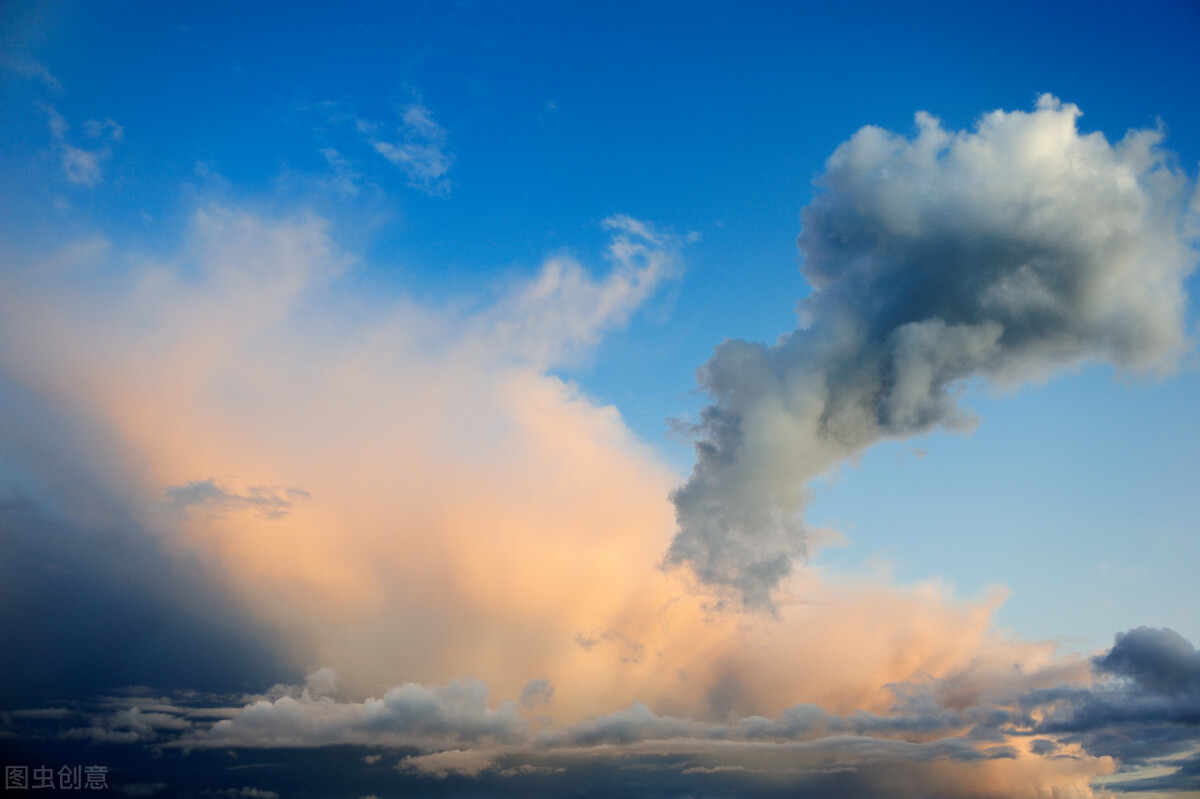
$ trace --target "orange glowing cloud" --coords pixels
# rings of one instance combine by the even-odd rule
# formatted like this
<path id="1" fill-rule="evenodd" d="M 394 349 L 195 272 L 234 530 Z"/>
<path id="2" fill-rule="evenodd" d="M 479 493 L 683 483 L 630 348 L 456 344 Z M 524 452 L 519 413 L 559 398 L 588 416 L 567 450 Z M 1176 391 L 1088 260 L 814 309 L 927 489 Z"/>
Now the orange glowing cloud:
<path id="1" fill-rule="evenodd" d="M 677 241 L 631 219 L 615 218 L 608 273 L 598 278 L 570 259 L 558 257 L 485 309 L 471 312 L 357 298 L 338 279 L 354 266 L 315 217 L 275 223 L 235 210 L 211 208 L 199 213 L 179 253 L 126 268 L 98 265 L 110 256 L 102 245 L 63 256 L 62 262 L 7 278 L 0 314 L 5 338 L 4 369 L 113 434 L 115 450 L 88 456 L 121 470 L 129 502 L 180 556 L 201 558 L 225 586 L 259 617 L 285 632 L 297 664 L 335 666 L 349 692 L 364 696 L 407 681 L 436 685 L 461 676 L 484 680 L 494 697 L 516 699 L 530 678 L 545 678 L 554 694 L 532 712 L 564 725 L 644 701 L 657 712 L 715 720 L 776 713 L 798 703 L 813 703 L 833 712 L 886 712 L 896 699 L 891 684 L 954 677 L 965 700 L 1009 679 L 1014 663 L 1037 675 L 1057 663 L 1052 647 L 1001 640 L 989 628 L 1003 592 L 965 603 L 935 584 L 906 586 L 808 571 L 793 577 L 776 617 L 743 614 L 698 591 L 684 573 L 658 567 L 675 529 L 669 493 L 680 479 L 628 431 L 614 407 L 602 407 L 547 370 L 584 352 L 609 327 L 621 323 L 680 267 Z"/>

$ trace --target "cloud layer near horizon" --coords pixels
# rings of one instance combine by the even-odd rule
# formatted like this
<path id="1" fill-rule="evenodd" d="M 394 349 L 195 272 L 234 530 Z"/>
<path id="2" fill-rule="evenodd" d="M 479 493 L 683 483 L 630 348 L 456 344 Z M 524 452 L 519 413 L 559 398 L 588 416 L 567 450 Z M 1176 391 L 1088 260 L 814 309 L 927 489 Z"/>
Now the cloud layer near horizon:
<path id="1" fill-rule="evenodd" d="M 832 713 L 814 704 L 796 704 L 770 717 L 755 715 L 710 722 L 656 712 L 640 702 L 563 727 L 539 730 L 540 721 L 523 717 L 513 701 L 490 702 L 484 682 L 458 679 L 437 687 L 408 683 L 361 702 L 341 698 L 332 669 L 314 671 L 304 685 L 280 685 L 231 707 L 213 704 L 213 698 L 141 694 L 65 709 L 7 714 L 3 724 L 29 733 L 101 743 L 142 743 L 161 753 L 213 749 L 308 749 L 332 746 L 370 747 L 369 764 L 387 757 L 398 771 L 436 780 L 450 777 L 544 780 L 531 786 L 548 789 L 558 776 L 603 767 L 754 791 L 771 786 L 801 797 L 843 791 L 868 796 L 1097 796 L 1090 783 L 1124 766 L 1152 766 L 1160 775 L 1114 781 L 1116 790 L 1164 785 L 1187 788 L 1200 718 L 1200 653 L 1172 630 L 1141 628 L 1118 635 L 1112 648 L 1081 668 L 1064 669 L 1060 663 L 1024 672 L 1010 668 L 1008 679 L 979 684 L 969 670 L 891 686 L 893 705 L 883 712 Z"/>
<path id="2" fill-rule="evenodd" d="M 769 607 L 771 593 L 805 554 L 809 534 L 803 518 L 808 482 L 881 440 L 914 436 L 939 427 L 962 430 L 973 422 L 956 402 L 966 380 L 980 377 L 1008 389 L 1089 360 L 1111 363 L 1125 371 L 1158 372 L 1170 369 L 1185 349 L 1183 281 L 1196 265 L 1188 181 L 1162 147 L 1162 131 L 1134 130 L 1113 146 L 1099 133 L 1081 134 L 1075 125 L 1081 110 L 1044 94 L 1033 113 L 996 111 L 982 117 L 973 131 L 948 131 L 930 114 L 917 114 L 917 134 L 910 139 L 872 126 L 861 129 L 829 158 L 814 201 L 802 213 L 802 269 L 815 291 L 800 304 L 801 327 L 772 345 L 726 340 L 699 373 L 702 386 L 712 398 L 695 429 L 697 460 L 689 481 L 674 493 L 678 528 L 666 561 L 690 567 L 704 583 L 733 591 L 747 606 Z"/>

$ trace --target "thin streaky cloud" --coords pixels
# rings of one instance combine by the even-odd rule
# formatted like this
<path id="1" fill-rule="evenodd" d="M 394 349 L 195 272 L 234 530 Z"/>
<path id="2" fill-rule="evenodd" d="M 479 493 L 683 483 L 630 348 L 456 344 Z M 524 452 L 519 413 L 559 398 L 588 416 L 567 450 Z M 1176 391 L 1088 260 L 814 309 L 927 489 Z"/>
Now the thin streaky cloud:
<path id="1" fill-rule="evenodd" d="M 124 129 L 110 118 L 102 122 L 88 119 L 84 129 L 91 138 L 104 138 L 103 145 L 95 149 L 84 149 L 71 144 L 68 136 L 70 126 L 64 117 L 52 106 L 45 106 L 49 120 L 49 128 L 59 153 L 61 168 L 68 182 L 85 187 L 92 187 L 103 181 L 102 164 L 113 156 L 108 142 L 121 142 L 124 137 Z"/>
<path id="2" fill-rule="evenodd" d="M 368 136 L 368 140 L 376 152 L 402 171 L 408 177 L 408 185 L 431 196 L 446 196 L 450 193 L 452 184 L 447 176 L 455 160 L 446 130 L 434 120 L 428 107 L 419 99 L 406 106 L 400 114 L 400 122 L 395 129 L 396 138 L 387 135 L 386 126 L 360 122 L 358 130 Z"/>

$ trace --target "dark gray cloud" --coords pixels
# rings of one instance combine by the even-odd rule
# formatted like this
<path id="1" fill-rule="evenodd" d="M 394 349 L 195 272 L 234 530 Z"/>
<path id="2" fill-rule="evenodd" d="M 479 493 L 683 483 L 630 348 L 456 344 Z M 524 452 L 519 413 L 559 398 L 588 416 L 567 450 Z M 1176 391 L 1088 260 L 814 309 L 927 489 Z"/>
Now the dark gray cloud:
<path id="1" fill-rule="evenodd" d="M 1162 147 L 1161 131 L 1134 130 L 1114 146 L 1099 135 L 1077 132 L 1078 109 L 1044 95 L 1033 113 L 998 111 L 984 116 L 973 131 L 946 132 L 929 114 L 917 114 L 918 133 L 911 139 L 873 127 L 863 128 L 829 157 L 815 200 L 802 212 L 802 269 L 815 291 L 800 303 L 801 326 L 771 346 L 733 339 L 720 345 L 698 376 L 712 400 L 695 427 L 697 461 L 689 481 L 674 493 L 678 528 L 664 563 L 688 566 L 708 585 L 735 592 L 747 605 L 770 606 L 770 592 L 806 553 L 805 484 L 879 441 L 972 424 L 956 400 L 971 377 L 1011 387 L 1085 361 L 1103 361 L 1130 371 L 1168 370 L 1185 349 L 1183 280 L 1196 265 L 1189 235 L 1188 182 Z"/>
<path id="2" fill-rule="evenodd" d="M 1190 795 L 1200 791 L 1200 752 L 1190 757 L 1173 762 L 1173 771 L 1165 774 L 1124 781 L 1107 786 L 1112 790 L 1122 792 L 1145 792 L 1186 793 Z"/>
<path id="3" fill-rule="evenodd" d="M 1185 639 L 1173 630 L 1141 627 L 1117 635 L 1112 649 L 1093 663 L 1099 672 L 1131 679 L 1148 692 L 1173 696 L 1200 695 L 1200 653 Z"/>
<path id="4" fill-rule="evenodd" d="M 131 510 L 111 473 L 122 468 L 116 449 L 101 432 L 55 407 L 47 398 L 0 375 L 0 393 L 5 411 L 0 415 L 0 641 L 0 708 L 25 707 L 52 700 L 76 699 L 130 685 L 154 685 L 164 690 L 245 691 L 261 684 L 296 678 L 275 635 L 238 605 L 199 564 L 166 552 L 163 543 Z M 79 452 L 109 453 L 109 460 L 81 458 Z"/>
<path id="5" fill-rule="evenodd" d="M 1036 733 L 1057 736 L 1060 740 L 1079 744 L 1092 754 L 1111 756 L 1126 764 L 1141 764 L 1192 753 L 1200 747 L 1200 654 L 1193 645 L 1173 630 L 1142 627 L 1117 635 L 1112 650 L 1093 660 L 1093 669 L 1102 681 L 1090 686 L 1069 686 L 1032 692 L 1022 699 L 1027 709 L 1042 708 L 1045 714 L 1033 728 Z"/>

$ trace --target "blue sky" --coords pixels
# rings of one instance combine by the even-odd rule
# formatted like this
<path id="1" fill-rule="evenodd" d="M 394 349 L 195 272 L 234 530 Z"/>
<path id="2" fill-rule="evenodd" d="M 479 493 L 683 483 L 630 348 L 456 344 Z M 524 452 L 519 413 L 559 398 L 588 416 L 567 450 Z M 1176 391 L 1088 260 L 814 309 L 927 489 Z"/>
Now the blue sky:
<path id="1" fill-rule="evenodd" d="M 287 516 L 315 562 L 339 548 L 306 525 L 370 525 L 361 506 L 340 517 L 330 508 L 370 492 L 320 472 L 375 462 L 408 480 L 477 481 L 468 498 L 563 463 L 564 484 L 547 477 L 543 521 L 576 501 L 580 483 L 616 493 L 595 507 L 628 506 L 629 546 L 651 571 L 663 557 L 698 592 L 764 621 L 741 565 L 705 561 L 743 544 L 694 531 L 631 532 L 654 512 L 634 492 L 666 498 L 688 480 L 697 458 L 682 425 L 713 442 L 730 429 L 702 415 L 706 406 L 758 420 L 759 400 L 703 393 L 696 375 L 727 339 L 773 344 L 797 328 L 798 303 L 813 298 L 796 238 L 840 229 L 836 208 L 813 205 L 837 149 L 868 125 L 917 141 L 919 111 L 969 139 L 988 113 L 1060 112 L 1043 94 L 1078 107 L 1077 130 L 1115 145 L 1131 130 L 1160 130 L 1162 161 L 1152 171 L 1177 177 L 1182 205 L 1161 217 L 1184 261 L 1163 279 L 1188 298 L 1197 296 L 1194 192 L 1200 153 L 1200 8 L 1193 3 L 651 3 L 563 4 L 466 2 L 437 4 L 11 3 L 0 10 L 0 250 L 9 317 L 0 374 L 8 407 L 0 463 L 0 499 L 32 504 L 60 530 L 136 529 L 149 562 L 187 563 L 189 587 L 170 601 L 200 608 L 211 591 L 232 598 L 213 623 L 239 641 L 273 635 L 260 686 L 300 683 L 308 666 L 335 666 L 352 699 L 374 687 L 480 677 L 498 698 L 516 666 L 479 675 L 455 642 L 438 663 L 391 675 L 365 664 L 405 647 L 338 639 L 333 599 L 300 620 L 277 597 L 325 585 L 364 631 L 397 598 L 351 600 L 355 560 L 321 574 L 303 557 L 275 569 L 239 535 Z M 990 360 L 944 385 L 979 424 L 952 432 L 952 413 L 907 426 L 890 422 L 798 472 L 787 491 L 808 485 L 807 526 L 840 531 L 841 541 L 810 537 L 811 560 L 780 544 L 786 562 L 829 583 L 793 589 L 823 597 L 831 584 L 884 585 L 909 597 L 932 585 L 950 608 L 986 606 L 1000 585 L 1008 598 L 987 612 L 987 635 L 1027 643 L 1057 641 L 1059 658 L 1089 658 L 1135 627 L 1168 628 L 1197 643 L 1200 396 L 1196 305 L 1187 299 L 1180 318 L 1162 322 L 1188 341 L 1157 373 L 1121 344 L 1081 344 L 1056 360 Z M 623 664 L 656 646 L 606 617 L 635 600 L 579 610 L 578 648 L 613 647 Z M 445 602 L 447 618 L 509 646 L 517 633 L 473 608 L 466 590 Z M 668 689 L 626 693 L 660 715 L 703 717 Z M 612 693 L 550 713 L 560 725 L 623 708 Z M 422 513 L 436 519 L 471 500 L 431 487 Z M 568 686 L 559 664 L 522 675 Z M 763 356 L 784 363 L 808 344 L 780 345 Z M 775 718 L 775 698 L 740 708 Z M 84 690 L 63 676 L 62 699 Z M 384 506 L 372 520 L 417 508 Z M 388 407 L 413 426 L 389 427 Z M 760 596 L 790 596 L 780 581 Z M 849 708 L 806 696 L 832 713 Z"/>

